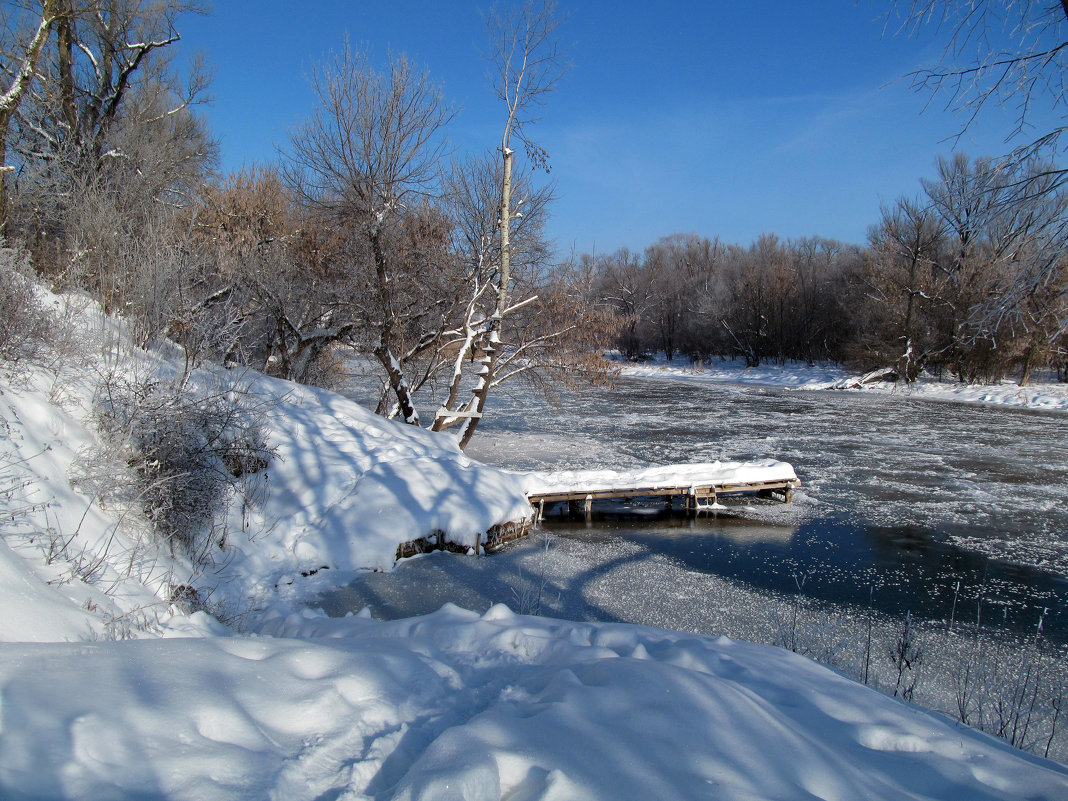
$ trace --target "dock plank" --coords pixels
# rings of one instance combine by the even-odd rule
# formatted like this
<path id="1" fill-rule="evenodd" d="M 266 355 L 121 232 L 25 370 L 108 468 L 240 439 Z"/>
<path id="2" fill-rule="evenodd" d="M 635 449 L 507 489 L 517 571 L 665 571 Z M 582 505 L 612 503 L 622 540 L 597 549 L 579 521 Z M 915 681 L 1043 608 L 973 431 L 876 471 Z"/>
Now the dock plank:
<path id="1" fill-rule="evenodd" d="M 531 504 L 540 507 L 547 503 L 602 500 L 607 499 L 671 497 L 683 496 L 697 501 L 717 498 L 722 495 L 731 495 L 780 490 L 788 503 L 793 490 L 801 485 L 791 464 L 770 459 L 750 462 L 721 462 L 684 464 L 627 471 L 600 470 L 529 474 L 525 488 Z"/>

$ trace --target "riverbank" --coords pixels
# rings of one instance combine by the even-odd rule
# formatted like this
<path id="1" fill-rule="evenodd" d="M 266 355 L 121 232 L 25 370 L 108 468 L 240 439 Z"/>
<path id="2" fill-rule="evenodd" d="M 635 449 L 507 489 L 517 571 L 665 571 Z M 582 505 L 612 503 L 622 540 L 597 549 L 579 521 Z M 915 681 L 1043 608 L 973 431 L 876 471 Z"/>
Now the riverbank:
<path id="1" fill-rule="evenodd" d="M 910 385 L 883 380 L 852 386 L 858 375 L 836 365 L 811 365 L 801 362 L 746 367 L 744 360 L 712 360 L 697 362 L 676 359 L 669 363 L 655 360 L 641 363 L 621 362 L 620 373 L 624 376 L 638 378 L 733 384 L 759 385 L 798 390 L 833 390 L 891 395 L 923 400 L 961 402 L 1056 411 L 1068 411 L 1068 383 L 1058 382 L 1053 374 L 1039 374 L 1027 387 L 1008 380 L 987 384 L 967 384 L 956 381 L 943 381 L 926 373 Z"/>

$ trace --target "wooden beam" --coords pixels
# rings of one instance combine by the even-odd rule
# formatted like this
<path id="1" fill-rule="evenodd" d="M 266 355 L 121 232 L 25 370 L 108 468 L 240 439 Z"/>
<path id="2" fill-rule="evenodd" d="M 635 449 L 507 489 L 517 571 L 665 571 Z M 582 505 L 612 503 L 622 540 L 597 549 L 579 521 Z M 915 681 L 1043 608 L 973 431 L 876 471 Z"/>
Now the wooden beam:
<path id="1" fill-rule="evenodd" d="M 451 411 L 444 407 L 440 407 L 437 411 L 434 418 L 481 418 L 482 413 L 475 410 L 461 411 Z"/>
<path id="2" fill-rule="evenodd" d="M 781 491 L 787 503 L 792 499 L 792 490 L 801 485 L 799 480 L 784 480 L 749 482 L 740 482 L 721 484 L 652 486 L 644 487 L 588 489 L 588 488 L 528 493 L 528 498 L 532 505 L 543 505 L 547 502 L 570 502 L 583 501 L 587 506 L 593 500 L 636 498 L 648 498 L 682 496 L 697 499 L 715 499 L 720 495 L 742 494 L 773 490 Z"/>

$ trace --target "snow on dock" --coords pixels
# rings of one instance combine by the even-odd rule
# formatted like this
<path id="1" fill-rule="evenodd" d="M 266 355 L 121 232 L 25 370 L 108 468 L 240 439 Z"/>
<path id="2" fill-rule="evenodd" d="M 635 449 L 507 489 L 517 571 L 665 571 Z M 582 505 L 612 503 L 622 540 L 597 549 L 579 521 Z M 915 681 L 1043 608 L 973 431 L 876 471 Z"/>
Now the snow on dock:
<path id="1" fill-rule="evenodd" d="M 629 498 L 685 497 L 687 510 L 696 512 L 716 503 L 719 496 L 748 493 L 767 493 L 780 496 L 784 502 L 790 502 L 793 490 L 801 485 L 792 466 L 784 462 L 769 459 L 746 462 L 722 462 L 683 464 L 628 471 L 594 470 L 528 474 L 523 486 L 532 505 L 541 513 L 546 503 L 583 501 L 589 517 L 593 500 Z"/>

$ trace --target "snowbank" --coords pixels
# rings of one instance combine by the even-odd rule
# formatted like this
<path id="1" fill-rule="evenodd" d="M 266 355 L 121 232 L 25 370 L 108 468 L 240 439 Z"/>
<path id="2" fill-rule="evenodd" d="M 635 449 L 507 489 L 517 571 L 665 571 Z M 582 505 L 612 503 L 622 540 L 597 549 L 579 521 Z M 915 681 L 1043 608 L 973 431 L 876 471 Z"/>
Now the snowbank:
<path id="1" fill-rule="evenodd" d="M 928 400 L 951 401 L 1058 411 L 1068 411 L 1068 384 L 1038 381 L 1024 387 L 1007 380 L 992 384 L 966 384 L 950 381 L 940 381 L 926 374 L 912 384 L 902 386 L 887 382 L 878 382 L 863 386 L 862 391 L 872 391 Z"/>
<path id="2" fill-rule="evenodd" d="M 188 386 L 204 393 L 238 392 L 260 414 L 275 456 L 265 470 L 242 477 L 213 536 L 226 544 L 209 552 L 207 565 L 196 565 L 153 539 L 135 496 L 109 491 L 122 484 L 126 466 L 98 436 L 92 412 L 94 393 L 105 375 L 118 375 L 131 382 L 179 376 L 181 360 L 167 349 L 145 352 L 131 347 L 122 322 L 104 316 L 96 306 L 82 299 L 65 311 L 78 352 L 54 370 L 25 368 L 16 375 L 0 375 L 0 519 L 5 537 L 0 542 L 0 640 L 56 641 L 131 636 L 188 624 L 185 614 L 171 599 L 191 586 L 202 604 L 248 617 L 276 602 L 292 604 L 317 595 L 326 582 L 304 579 L 327 568 L 338 576 L 358 570 L 392 568 L 400 544 L 442 532 L 446 540 L 470 548 L 496 524 L 528 519 L 532 514 L 519 477 L 466 458 L 451 438 L 387 420 L 338 395 L 249 372 L 204 368 L 188 376 Z M 62 306 L 62 299 L 47 295 L 49 303 Z"/>
<path id="3" fill-rule="evenodd" d="M 453 544 L 471 547 L 495 524 L 531 517 L 519 477 L 466 458 L 450 437 L 389 421 L 334 393 L 259 376 L 250 388 L 259 396 L 272 398 L 267 413 L 271 443 L 278 456 L 266 472 L 267 492 L 257 501 L 251 521 L 246 510 L 234 507 L 230 529 L 245 531 L 232 572 L 241 576 L 246 587 L 269 579 L 274 584 L 293 574 L 325 567 L 343 570 L 392 568 L 399 544 L 442 531 Z"/>
<path id="4" fill-rule="evenodd" d="M 130 628 L 165 625 L 179 611 L 172 607 L 166 587 L 187 583 L 191 574 L 190 566 L 174 559 L 147 535 L 147 528 L 123 505 L 106 503 L 99 483 L 109 479 L 106 475 L 91 481 L 85 468 L 97 441 L 84 420 L 92 395 L 88 380 L 58 383 L 38 372 L 16 387 L 0 377 L 0 487 L 0 640 L 59 641 L 114 636 Z M 62 405 L 50 401 L 61 395 Z"/>
<path id="5" fill-rule="evenodd" d="M 308 614 L 274 622 L 275 637 L 189 639 L 92 644 L 7 646 L 0 658 L 0 691 L 5 701 L 0 739 L 0 795 L 6 798 L 100 799 L 129 797 L 196 800 L 358 798 L 485 801 L 500 799 L 782 799 L 1051 799 L 1068 797 L 1068 770 L 1015 752 L 1000 742 L 879 694 L 781 649 L 626 625 L 581 624 L 518 616 L 498 606 L 481 616 L 447 606 L 430 616 L 387 623 L 358 618 L 331 620 Z"/>
<path id="6" fill-rule="evenodd" d="M 621 375 L 630 377 L 703 381 L 721 383 L 746 383 L 786 387 L 811 387 L 821 388 L 847 378 L 850 374 L 842 368 L 832 365 L 811 365 L 801 362 L 791 362 L 785 365 L 767 364 L 749 368 L 742 359 L 723 360 L 715 359 L 697 362 L 675 359 L 668 363 L 661 360 L 638 363 L 624 362 L 619 363 Z"/>

